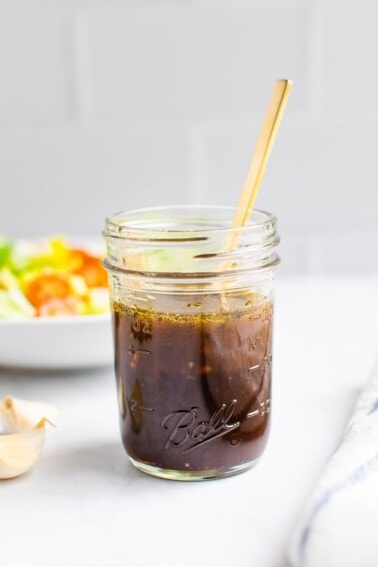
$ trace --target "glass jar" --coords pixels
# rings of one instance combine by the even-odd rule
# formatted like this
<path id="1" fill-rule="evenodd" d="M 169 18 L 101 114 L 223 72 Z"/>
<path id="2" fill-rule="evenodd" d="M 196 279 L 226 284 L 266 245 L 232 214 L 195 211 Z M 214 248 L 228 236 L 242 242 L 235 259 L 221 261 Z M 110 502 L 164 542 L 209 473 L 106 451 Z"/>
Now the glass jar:
<path id="1" fill-rule="evenodd" d="M 104 234 L 107 244 L 107 256 L 104 263 L 109 273 L 115 356 L 115 367 L 123 444 L 130 459 L 137 468 L 152 475 L 176 480 L 197 480 L 229 476 L 246 470 L 257 462 L 266 445 L 270 423 L 271 399 L 273 292 L 275 269 L 279 261 L 276 250 L 279 240 L 276 230 L 276 218 L 267 212 L 253 211 L 248 227 L 232 228 L 233 208 L 212 206 L 178 206 L 149 208 L 119 213 L 107 218 Z"/>

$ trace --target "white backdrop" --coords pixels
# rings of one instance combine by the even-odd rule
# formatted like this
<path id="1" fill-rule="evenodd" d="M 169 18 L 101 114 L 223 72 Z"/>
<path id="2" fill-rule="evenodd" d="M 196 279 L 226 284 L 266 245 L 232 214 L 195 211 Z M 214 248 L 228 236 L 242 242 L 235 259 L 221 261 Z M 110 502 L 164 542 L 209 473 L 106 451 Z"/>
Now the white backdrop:
<path id="1" fill-rule="evenodd" d="M 17 236 L 60 233 L 100 235 L 105 215 L 120 209 L 168 203 L 236 203 L 275 79 L 288 77 L 294 80 L 294 87 L 256 206 L 276 213 L 280 220 L 282 272 L 356 272 L 378 270 L 378 192 L 377 188 L 378 120 L 378 2 L 363 0 L 97 0 L 0 0 L 0 232 Z"/>

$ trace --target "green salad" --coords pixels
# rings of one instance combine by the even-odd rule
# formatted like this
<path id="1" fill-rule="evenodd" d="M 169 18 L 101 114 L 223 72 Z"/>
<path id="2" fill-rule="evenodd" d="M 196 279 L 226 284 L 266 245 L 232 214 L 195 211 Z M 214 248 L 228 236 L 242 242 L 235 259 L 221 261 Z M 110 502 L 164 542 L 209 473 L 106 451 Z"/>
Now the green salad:
<path id="1" fill-rule="evenodd" d="M 109 312 L 109 299 L 107 274 L 102 264 L 102 256 L 79 247 L 71 246 L 66 237 L 49 237 L 40 241 L 16 240 L 0 235 L 0 319 L 46 317 L 74 315 L 89 315 Z"/>

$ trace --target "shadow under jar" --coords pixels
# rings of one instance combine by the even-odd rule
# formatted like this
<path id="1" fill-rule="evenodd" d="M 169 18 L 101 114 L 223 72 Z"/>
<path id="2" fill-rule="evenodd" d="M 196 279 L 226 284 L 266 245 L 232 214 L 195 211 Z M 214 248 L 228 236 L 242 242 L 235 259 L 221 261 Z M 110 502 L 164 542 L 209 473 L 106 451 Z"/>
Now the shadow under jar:
<path id="1" fill-rule="evenodd" d="M 248 227 L 232 228 L 233 209 L 226 207 L 183 206 L 179 207 L 158 207 L 118 213 L 107 219 L 104 234 L 107 244 L 105 266 L 108 270 L 111 296 L 116 375 L 122 440 L 129 458 L 138 469 L 155 476 L 179 480 L 198 480 L 223 477 L 239 473 L 253 466 L 262 454 L 268 438 L 271 409 L 272 331 L 274 273 L 279 260 L 275 250 L 278 242 L 275 217 L 267 212 L 254 211 Z"/>

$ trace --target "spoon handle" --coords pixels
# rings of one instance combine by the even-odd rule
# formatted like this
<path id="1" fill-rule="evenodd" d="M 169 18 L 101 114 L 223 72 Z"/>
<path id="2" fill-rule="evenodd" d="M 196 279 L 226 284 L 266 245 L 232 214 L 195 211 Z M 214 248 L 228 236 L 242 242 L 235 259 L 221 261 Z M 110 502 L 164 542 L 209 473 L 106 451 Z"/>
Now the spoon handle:
<path id="1" fill-rule="evenodd" d="M 233 226 L 238 227 L 246 225 L 249 220 L 254 204 L 276 136 L 292 85 L 291 80 L 278 80 L 275 84 L 272 96 L 266 113 L 246 179 L 237 207 L 233 221 Z"/>

